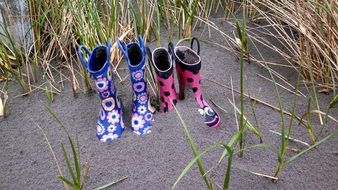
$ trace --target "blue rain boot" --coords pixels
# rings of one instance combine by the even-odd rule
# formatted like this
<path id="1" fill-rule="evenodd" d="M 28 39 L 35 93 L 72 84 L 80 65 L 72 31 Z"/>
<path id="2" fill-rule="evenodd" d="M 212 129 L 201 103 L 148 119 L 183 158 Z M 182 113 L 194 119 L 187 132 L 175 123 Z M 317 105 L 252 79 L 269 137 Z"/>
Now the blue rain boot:
<path id="1" fill-rule="evenodd" d="M 101 142 L 109 142 L 120 137 L 124 129 L 124 125 L 122 115 L 122 104 L 121 99 L 117 97 L 114 83 L 112 80 L 112 75 L 110 69 L 110 58 L 111 40 L 109 40 L 107 46 L 103 45 L 99 45 L 94 48 L 92 52 L 91 52 L 83 45 L 78 48 L 78 53 L 80 60 L 84 66 L 88 71 L 94 82 L 101 101 L 100 113 L 97 124 L 97 136 Z M 84 59 L 82 51 L 84 50 L 88 57 L 88 62 Z"/>
<path id="2" fill-rule="evenodd" d="M 135 133 L 139 135 L 143 135 L 151 132 L 150 129 L 152 127 L 153 115 L 155 112 L 155 108 L 151 104 L 149 97 L 147 93 L 147 84 L 144 78 L 145 70 L 145 60 L 146 52 L 143 40 L 141 36 L 138 36 L 138 43 L 134 42 L 130 42 L 127 46 L 123 41 L 119 40 L 117 42 L 119 48 L 123 53 L 128 63 L 129 68 L 131 77 L 131 81 L 134 94 L 132 106 L 132 128 Z"/>

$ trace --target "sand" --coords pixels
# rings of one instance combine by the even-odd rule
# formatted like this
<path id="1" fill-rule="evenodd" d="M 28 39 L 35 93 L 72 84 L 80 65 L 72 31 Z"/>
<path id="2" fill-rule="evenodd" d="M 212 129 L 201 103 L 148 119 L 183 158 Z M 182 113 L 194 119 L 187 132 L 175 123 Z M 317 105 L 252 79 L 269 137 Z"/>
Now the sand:
<path id="1" fill-rule="evenodd" d="M 37 128 L 37 124 L 43 128 L 56 154 L 64 173 L 66 169 L 61 150 L 62 141 L 69 148 L 65 133 L 53 120 L 46 110 L 44 103 L 53 110 L 73 136 L 78 135 L 82 163 L 89 159 L 91 163 L 89 177 L 86 183 L 87 189 L 91 189 L 128 175 L 127 179 L 107 189 L 129 190 L 142 189 L 153 190 L 170 189 L 183 169 L 193 157 L 193 155 L 181 125 L 175 112 L 161 113 L 156 114 L 152 133 L 142 137 L 137 136 L 128 128 L 119 140 L 110 144 L 104 144 L 98 141 L 95 135 L 95 126 L 98 113 L 99 99 L 95 93 L 86 94 L 81 92 L 74 98 L 67 83 L 65 89 L 55 99 L 54 103 L 48 103 L 47 99 L 43 92 L 36 92 L 24 97 L 19 97 L 10 99 L 8 117 L 0 120 L 0 189 L 62 189 L 63 185 L 57 178 L 57 168 L 46 142 L 41 133 Z M 265 178 L 248 173 L 245 169 L 268 175 L 273 175 L 277 161 L 277 157 L 273 151 L 260 148 L 251 149 L 245 152 L 243 157 L 234 156 L 230 188 L 243 190 L 248 189 L 284 189 L 331 190 L 338 189 L 338 137 L 336 136 L 287 165 L 281 173 L 279 181 L 275 182 Z M 190 130 L 198 149 L 202 150 L 216 142 L 228 142 L 236 130 L 236 122 L 233 109 L 228 100 L 233 98 L 231 92 L 203 79 L 202 83 L 205 98 L 210 99 L 228 111 L 228 114 L 216 109 L 222 118 L 222 126 L 218 129 L 211 129 L 205 126 L 198 112 L 192 93 L 188 92 L 184 101 L 178 101 L 177 106 Z M 202 77 L 210 79 L 230 86 L 230 78 L 232 77 L 235 89 L 239 89 L 239 64 L 237 58 L 224 49 L 209 44 L 201 43 Z M 245 91 L 250 94 L 270 104 L 277 105 L 276 95 L 272 83 L 258 76 L 260 74 L 269 77 L 267 70 L 253 62 L 245 65 Z M 280 113 L 258 103 L 254 108 L 263 137 L 264 143 L 279 146 L 280 141 L 279 137 L 268 130 L 280 131 Z M 226 166 L 226 159 L 220 166 L 216 165 L 222 151 L 218 149 L 205 155 L 202 160 L 207 170 L 216 167 L 209 173 L 215 184 L 222 185 Z M 196 164 L 181 181 L 176 189 L 185 190 L 206 189 Z M 124 117 L 126 124 L 130 125 L 131 105 L 131 90 L 129 78 L 121 83 L 114 75 L 118 91 L 124 103 Z M 305 128 L 294 123 L 292 137 L 308 142 Z M 280 88 L 280 93 L 285 109 L 291 110 L 293 94 Z M 307 99 L 298 96 L 296 114 L 301 115 L 306 112 Z M 294 84 L 296 80 L 296 72 L 283 68 L 273 67 L 282 73 Z M 246 147 L 259 143 L 259 138 L 248 132 L 246 136 Z M 245 100 L 245 112 L 251 123 L 255 124 L 249 100 Z M 336 129 L 338 124 L 329 121 L 326 125 L 321 138 Z M 328 105 L 332 95 L 319 94 L 320 103 L 323 109 Z M 10 90 L 10 97 L 20 94 L 19 86 L 11 81 Z M 119 69 L 123 78 L 128 75 L 127 63 L 123 62 Z M 280 59 L 277 55 L 261 49 L 268 60 Z M 314 125 L 316 132 L 321 127 L 316 117 L 314 117 Z M 289 147 L 298 148 L 306 148 L 302 145 L 291 142 Z M 330 112 L 337 119 L 337 107 Z M 284 123 L 289 124 L 290 119 L 286 115 Z M 235 94 L 235 100 L 239 107 L 239 97 Z M 287 157 L 294 155 L 290 150 Z M 214 39 L 221 39 L 214 33 Z M 302 88 L 302 92 L 306 93 L 306 89 Z M 161 43 L 166 48 L 167 43 Z M 150 45 L 154 50 L 155 44 Z"/>

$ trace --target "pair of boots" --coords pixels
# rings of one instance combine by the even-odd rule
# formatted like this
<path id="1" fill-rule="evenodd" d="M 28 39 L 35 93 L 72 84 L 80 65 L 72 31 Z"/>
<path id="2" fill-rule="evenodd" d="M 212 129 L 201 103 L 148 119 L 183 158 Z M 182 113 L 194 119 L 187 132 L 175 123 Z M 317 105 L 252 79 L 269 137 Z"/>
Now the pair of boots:
<path id="1" fill-rule="evenodd" d="M 120 137 L 124 130 L 123 113 L 123 105 L 121 100 L 117 95 L 116 89 L 112 78 L 112 74 L 110 68 L 110 52 L 112 45 L 111 39 L 109 40 L 107 45 L 100 45 L 95 47 L 91 52 L 83 45 L 78 48 L 78 55 L 81 62 L 88 71 L 94 82 L 101 101 L 100 114 L 97 123 L 97 136 L 101 142 L 109 142 Z M 146 52 L 143 40 L 139 35 L 138 39 L 138 43 L 132 42 L 126 45 L 123 41 L 118 40 L 118 45 L 127 60 L 131 76 L 132 86 L 134 94 L 132 106 L 132 128 L 135 133 L 139 135 L 143 135 L 151 132 L 150 129 L 152 127 L 153 115 L 156 109 L 150 104 L 150 99 L 147 93 L 147 84 L 144 78 L 145 68 L 145 58 Z M 88 62 L 84 57 L 83 52 L 88 56 Z"/>
<path id="2" fill-rule="evenodd" d="M 175 46 L 171 43 L 168 44 L 168 50 L 163 47 L 156 48 L 152 53 L 147 46 L 147 52 L 150 62 L 154 66 L 160 91 L 161 109 L 165 112 L 173 109 L 173 104 L 177 104 L 177 96 L 174 81 L 174 61 L 176 64 L 176 69 L 179 85 L 179 92 L 178 96 L 181 101 L 185 98 L 185 87 L 191 88 L 194 94 L 197 103 L 199 107 L 198 112 L 205 117 L 204 121 L 207 126 L 214 128 L 218 128 L 220 125 L 220 117 L 207 103 L 203 97 L 201 86 L 200 71 L 201 67 L 200 48 L 199 42 L 197 38 L 192 38 L 190 44 L 190 48 L 186 46 Z M 193 50 L 193 47 L 195 40 L 197 45 L 197 52 Z"/>

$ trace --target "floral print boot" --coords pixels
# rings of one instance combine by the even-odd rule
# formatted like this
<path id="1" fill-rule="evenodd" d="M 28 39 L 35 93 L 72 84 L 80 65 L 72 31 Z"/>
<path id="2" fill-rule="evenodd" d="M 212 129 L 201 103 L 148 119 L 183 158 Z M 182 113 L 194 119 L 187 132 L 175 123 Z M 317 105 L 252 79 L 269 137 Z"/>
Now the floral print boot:
<path id="1" fill-rule="evenodd" d="M 128 63 L 129 68 L 131 77 L 132 88 L 134 93 L 133 97 L 132 110 L 132 128 L 135 133 L 139 135 L 144 135 L 151 132 L 150 128 L 152 127 L 153 115 L 155 112 L 155 108 L 151 104 L 150 99 L 147 93 L 147 84 L 144 78 L 145 70 L 145 60 L 146 52 L 143 40 L 141 36 L 138 36 L 138 43 L 134 42 L 131 42 L 126 45 L 122 40 L 118 40 L 117 42 L 119 49 L 123 52 L 124 56 Z"/>
<path id="2" fill-rule="evenodd" d="M 88 71 L 94 82 L 101 102 L 100 113 L 97 124 L 97 136 L 101 142 L 109 142 L 115 139 L 119 138 L 124 130 L 124 125 L 122 115 L 122 104 L 121 100 L 117 96 L 115 87 L 110 70 L 110 55 L 111 41 L 109 41 L 107 46 L 103 45 L 100 45 L 94 48 L 91 53 L 85 46 L 80 46 L 78 49 L 78 53 L 80 60 L 84 66 Z M 82 50 L 86 53 L 88 57 L 88 62 L 84 59 Z"/>
<path id="3" fill-rule="evenodd" d="M 156 48 L 152 53 L 148 47 L 147 48 L 148 59 L 149 59 L 155 70 L 156 74 L 157 82 L 159 87 L 161 104 L 161 108 L 164 113 L 173 109 L 177 102 L 177 97 L 174 83 L 173 64 L 173 54 L 168 52 L 169 51 L 173 51 L 173 47 L 172 43 L 169 43 L 168 48 L 168 50 L 162 47 Z"/>
<path id="4" fill-rule="evenodd" d="M 193 93 L 194 93 L 195 99 L 199 107 L 199 111 L 202 116 L 204 116 L 206 125 L 213 128 L 218 128 L 220 125 L 220 118 L 218 114 L 210 107 L 204 99 L 202 93 L 200 74 L 201 64 L 201 59 L 199 55 L 200 51 L 200 47 L 199 42 L 197 38 L 192 38 L 190 48 L 186 46 L 175 46 L 174 51 L 176 66 L 176 70 L 178 75 L 179 85 L 179 99 L 184 100 L 184 91 L 186 86 L 192 89 Z M 197 43 L 197 52 L 193 50 L 194 41 L 198 42 Z"/>

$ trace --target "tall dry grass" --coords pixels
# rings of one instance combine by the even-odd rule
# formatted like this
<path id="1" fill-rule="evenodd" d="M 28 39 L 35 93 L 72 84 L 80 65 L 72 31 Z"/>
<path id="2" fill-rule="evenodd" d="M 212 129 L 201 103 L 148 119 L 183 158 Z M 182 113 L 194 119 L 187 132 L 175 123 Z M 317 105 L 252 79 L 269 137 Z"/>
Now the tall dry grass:
<path id="1" fill-rule="evenodd" d="M 37 89 L 34 85 L 41 77 L 38 70 L 42 69 L 42 78 L 46 81 L 43 85 L 50 83 L 57 88 L 59 83 L 66 81 L 70 81 L 74 95 L 80 90 L 90 88 L 88 75 L 84 71 L 78 61 L 75 51 L 78 45 L 85 44 L 92 49 L 95 45 L 105 43 L 110 38 L 114 40 L 121 37 L 128 41 L 141 33 L 147 41 L 157 39 L 159 44 L 161 34 L 162 20 L 164 20 L 165 26 L 169 32 L 169 39 L 171 39 L 174 32 L 178 32 L 180 36 L 191 36 L 192 31 L 196 26 L 195 15 L 199 15 L 210 16 L 205 11 L 205 7 L 211 6 L 214 10 L 215 3 L 202 2 L 189 0 L 190 1 L 183 1 L 139 0 L 135 1 L 103 0 L 96 1 L 86 0 L 70 1 L 72 0 L 27 0 L 33 43 L 28 49 L 24 49 L 16 45 L 13 41 L 14 36 L 7 30 L 5 23 L 2 26 L 4 32 L 1 33 L 0 48 L 0 69 L 1 75 L 5 78 L 15 78 L 22 88 L 25 95 Z M 112 51 L 112 63 L 115 69 L 122 58 L 114 44 Z M 85 86 L 80 86 L 82 79 L 84 82 Z"/>
<path id="2" fill-rule="evenodd" d="M 195 29 L 207 23 L 215 25 L 208 20 L 216 13 L 221 12 L 226 18 L 238 11 L 238 6 L 244 2 L 216 0 L 197 1 L 187 0 L 173 0 L 169 1 L 153 0 L 121 1 L 116 0 L 100 1 L 81 0 L 77 1 L 43 0 L 27 0 L 33 35 L 33 45 L 27 51 L 10 43 L 13 36 L 6 30 L 6 26 L 2 26 L 4 30 L 0 48 L 1 61 L 0 68 L 2 75 L 6 78 L 15 78 L 21 86 L 24 93 L 29 93 L 34 88 L 31 84 L 38 80 L 38 69 L 43 67 L 43 77 L 55 84 L 67 80 L 71 82 L 75 94 L 81 87 L 80 80 L 84 79 L 85 86 L 89 87 L 88 78 L 78 62 L 75 52 L 77 45 L 85 43 L 91 48 L 97 44 L 104 43 L 109 38 L 116 39 L 121 36 L 131 39 L 136 35 L 141 34 L 148 40 L 160 40 L 162 24 L 167 31 L 169 40 L 173 39 L 173 35 L 176 31 L 179 37 L 190 37 Z M 285 57 L 310 83 L 316 82 L 317 90 L 327 92 L 336 90 L 338 74 L 338 14 L 336 10 L 338 2 L 327 0 L 296 1 L 290 0 L 277 1 L 269 0 L 247 0 L 247 14 L 251 21 L 262 19 L 277 32 L 263 31 L 274 36 L 284 47 L 284 50 L 267 42 L 262 42 Z M 113 47 L 112 59 L 116 66 L 122 60 L 118 51 Z M 63 79 L 55 81 L 55 73 Z M 236 43 L 236 39 L 228 39 Z M 61 70 L 68 73 L 63 72 L 59 75 Z"/>
<path id="3" fill-rule="evenodd" d="M 318 91 L 324 92 L 335 91 L 337 86 L 338 74 L 338 11 L 337 13 L 338 2 L 329 0 L 311 0 L 307 1 L 293 0 L 284 0 L 280 1 L 268 0 L 259 0 L 249 5 L 266 21 L 268 26 L 276 31 L 270 34 L 281 43 L 286 50 L 274 46 L 276 51 L 286 58 L 291 64 L 295 64 L 296 68 L 309 83 L 315 83 Z"/>

